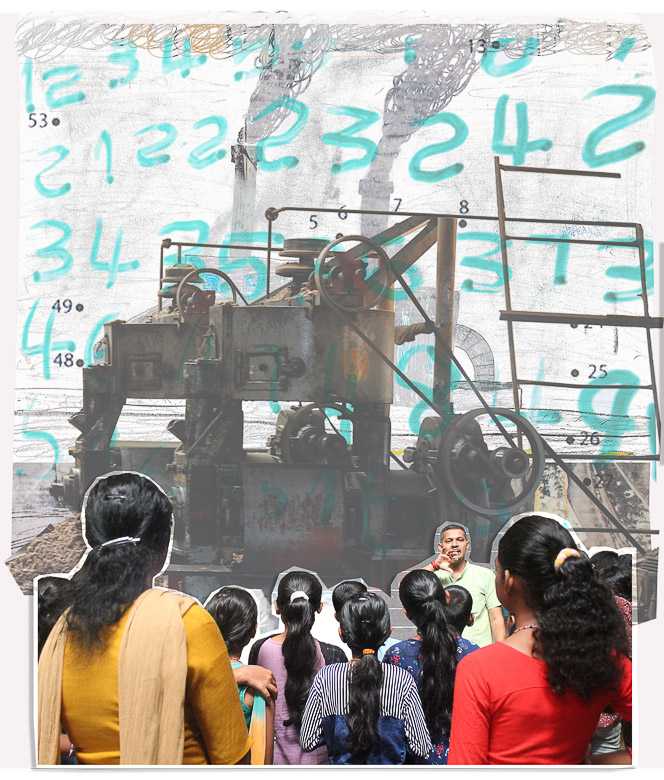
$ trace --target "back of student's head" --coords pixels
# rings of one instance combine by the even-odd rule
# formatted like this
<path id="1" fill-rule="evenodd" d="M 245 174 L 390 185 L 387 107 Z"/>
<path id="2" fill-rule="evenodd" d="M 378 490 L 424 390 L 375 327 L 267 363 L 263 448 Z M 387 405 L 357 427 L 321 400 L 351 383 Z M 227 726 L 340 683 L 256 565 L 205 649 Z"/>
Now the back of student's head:
<path id="1" fill-rule="evenodd" d="M 304 571 L 291 571 L 280 580 L 277 592 L 277 603 L 281 617 L 287 629 L 286 637 L 282 645 L 282 652 L 287 673 L 287 680 L 284 693 L 290 717 L 285 723 L 300 728 L 305 705 L 316 671 L 318 653 L 316 644 L 311 634 L 316 614 L 321 605 L 322 587 L 320 582 L 314 575 Z"/>
<path id="2" fill-rule="evenodd" d="M 523 583 L 526 604 L 535 611 L 535 620 L 539 627 L 534 633 L 535 651 L 548 665 L 547 680 L 557 694 L 571 689 L 586 700 L 596 691 L 616 686 L 621 672 L 615 652 L 629 653 L 623 618 L 608 587 L 597 577 L 588 556 L 578 550 L 571 535 L 557 520 L 536 515 L 527 515 L 519 520 L 506 531 L 499 544 L 498 559 L 503 570 L 519 577 Z"/>
<path id="3" fill-rule="evenodd" d="M 258 617 L 257 605 L 251 594 L 241 588 L 229 586 L 222 588 L 214 593 L 205 604 L 205 608 L 215 621 L 225 642 L 229 655 L 239 657 L 243 649 L 255 634 Z"/>
<path id="4" fill-rule="evenodd" d="M 589 558 L 594 569 L 597 571 L 615 566 L 619 564 L 619 557 L 618 553 L 612 550 L 603 550 L 594 554 Z"/>
<path id="5" fill-rule="evenodd" d="M 89 644 L 103 643 L 102 634 L 104 628 L 117 622 L 129 606 L 149 585 L 150 576 L 154 576 L 165 561 L 169 545 L 173 512 L 171 504 L 164 492 L 151 480 L 134 472 L 117 472 L 98 480 L 86 495 L 84 506 L 84 535 L 91 548 L 81 569 L 72 577 L 73 591 L 71 609 L 68 615 L 68 626 Z"/>
<path id="6" fill-rule="evenodd" d="M 64 577 L 48 576 L 39 578 L 37 589 L 38 650 L 39 656 L 52 629 L 62 614 L 69 605 L 72 586 L 70 580 Z"/>
<path id="7" fill-rule="evenodd" d="M 447 621 L 454 629 L 459 636 L 463 631 L 467 626 L 472 612 L 472 597 L 469 591 L 461 585 L 453 584 L 448 586 L 444 589 L 449 598 L 444 605 L 444 611 Z"/>
<path id="8" fill-rule="evenodd" d="M 348 725 L 349 731 L 347 746 L 350 753 L 354 755 L 365 753 L 379 740 L 377 724 L 380 713 L 380 693 L 382 682 L 382 667 L 377 657 L 377 651 L 390 635 L 390 625 L 389 610 L 383 598 L 370 592 L 353 595 L 342 606 L 339 616 L 342 639 L 350 647 L 354 660 L 349 666 L 349 694 Z"/>
<path id="9" fill-rule="evenodd" d="M 630 601 L 632 600 L 632 572 L 619 565 L 609 567 L 598 570 L 595 570 L 600 579 L 607 584 L 615 595 Z"/>
<path id="10" fill-rule="evenodd" d="M 456 631 L 447 622 L 445 612 L 445 592 L 437 576 L 428 570 L 417 569 L 408 573 L 401 581 L 399 589 L 400 600 L 409 617 L 415 625 L 422 640 L 420 651 L 422 662 L 422 677 L 421 696 L 424 713 L 432 735 L 450 729 L 457 658 Z"/>
<path id="11" fill-rule="evenodd" d="M 333 605 L 337 618 L 338 618 L 344 603 L 352 596 L 367 592 L 367 588 L 365 584 L 359 581 L 347 580 L 337 585 L 332 592 L 332 599 Z"/>

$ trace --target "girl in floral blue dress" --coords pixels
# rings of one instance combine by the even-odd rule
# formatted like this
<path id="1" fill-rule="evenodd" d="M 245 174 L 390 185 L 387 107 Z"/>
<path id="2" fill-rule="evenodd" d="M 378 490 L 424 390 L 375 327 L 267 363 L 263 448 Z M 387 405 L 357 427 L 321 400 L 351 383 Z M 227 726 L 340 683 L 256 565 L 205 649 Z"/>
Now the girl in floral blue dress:
<path id="1" fill-rule="evenodd" d="M 414 623 L 417 629 L 417 635 L 390 647 L 384 657 L 383 663 L 392 664 L 406 669 L 413 677 L 419 692 L 433 747 L 428 756 L 414 762 L 428 764 L 447 764 L 455 677 L 458 656 L 456 631 L 446 620 L 444 610 L 446 597 L 443 587 L 435 574 L 426 570 L 415 570 L 408 573 L 400 583 L 399 596 L 407 617 Z"/>

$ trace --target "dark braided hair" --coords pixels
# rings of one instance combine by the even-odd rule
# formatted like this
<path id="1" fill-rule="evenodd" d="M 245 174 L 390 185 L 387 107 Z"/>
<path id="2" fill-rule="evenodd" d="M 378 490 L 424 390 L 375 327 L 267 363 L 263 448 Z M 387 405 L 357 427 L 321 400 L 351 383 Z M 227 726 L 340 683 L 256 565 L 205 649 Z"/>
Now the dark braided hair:
<path id="1" fill-rule="evenodd" d="M 221 633 L 227 648 L 229 655 L 238 656 L 254 635 L 258 618 L 258 610 L 254 598 L 243 588 L 228 586 L 220 589 L 213 593 L 205 604 L 205 608 L 215 621 Z"/>
<path id="2" fill-rule="evenodd" d="M 52 629 L 62 614 L 69 605 L 71 596 L 72 585 L 69 579 L 61 576 L 43 576 L 38 579 L 37 588 L 37 613 L 38 635 L 38 655 L 40 655 L 44 645 Z"/>
<path id="3" fill-rule="evenodd" d="M 304 571 L 292 571 L 285 575 L 278 584 L 277 604 L 287 631 L 282 647 L 282 652 L 287 673 L 287 679 L 284 693 L 290 717 L 283 725 L 294 725 L 300 729 L 305 705 L 316 672 L 317 646 L 311 634 L 316 612 L 321 604 L 322 588 L 320 581 L 313 575 Z M 299 596 L 291 602 L 291 596 L 298 591 L 304 592 L 307 597 Z"/>
<path id="4" fill-rule="evenodd" d="M 519 520 L 507 530 L 499 544 L 498 557 L 502 569 L 520 577 L 526 588 L 527 605 L 535 610 L 539 628 L 534 632 L 534 654 L 542 658 L 548 666 L 547 681 L 559 696 L 571 689 L 586 701 L 597 690 L 615 687 L 620 677 L 618 653 L 628 654 L 628 645 L 623 618 L 608 587 L 595 576 L 591 562 L 585 554 L 566 558 L 557 572 L 554 564 L 561 550 L 566 548 L 577 549 L 570 533 L 556 520 L 536 515 L 528 515 Z"/>
<path id="5" fill-rule="evenodd" d="M 382 666 L 375 653 L 363 654 L 364 650 L 378 650 L 390 635 L 390 622 L 388 606 L 382 597 L 370 592 L 355 595 L 346 601 L 341 609 L 340 620 L 342 639 L 350 648 L 354 657 L 360 660 L 348 665 L 349 697 L 347 749 L 354 755 L 360 755 L 369 751 L 373 745 L 379 742 L 377 724 L 380 713 L 380 694 L 383 676 Z"/>
<path id="6" fill-rule="evenodd" d="M 449 731 L 451 724 L 454 684 L 457 662 L 457 641 L 455 629 L 447 622 L 445 614 L 445 590 L 435 574 L 427 570 L 410 571 L 402 580 L 399 589 L 399 597 L 410 618 L 415 624 L 422 640 L 419 654 L 422 660 L 421 696 L 424 713 L 432 738 L 437 738 L 441 731 Z"/>
<path id="7" fill-rule="evenodd" d="M 98 480 L 88 492 L 84 504 L 84 535 L 91 548 L 81 569 L 72 576 L 71 608 L 67 616 L 69 628 L 90 647 L 94 645 L 103 646 L 103 630 L 117 622 L 138 596 L 150 586 L 148 579 L 162 567 L 167 554 L 171 531 L 172 507 L 164 492 L 153 482 L 140 474 L 120 471 Z M 138 541 L 101 545 L 122 537 L 129 537 Z"/>

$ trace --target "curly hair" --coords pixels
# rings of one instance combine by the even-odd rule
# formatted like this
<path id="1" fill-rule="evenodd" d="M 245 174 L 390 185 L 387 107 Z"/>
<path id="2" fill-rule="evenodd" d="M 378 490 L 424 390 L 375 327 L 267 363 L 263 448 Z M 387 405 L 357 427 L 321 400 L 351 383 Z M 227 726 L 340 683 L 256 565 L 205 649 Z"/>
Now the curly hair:
<path id="1" fill-rule="evenodd" d="M 446 619 L 445 610 L 445 591 L 437 576 L 426 570 L 412 570 L 401 580 L 399 591 L 399 597 L 410 618 L 414 623 L 422 640 L 420 650 L 422 661 L 421 696 L 424 713 L 432 738 L 442 731 L 449 731 L 451 725 L 452 709 L 457 661 L 457 647 L 456 632 Z"/>
<path id="2" fill-rule="evenodd" d="M 292 571 L 284 576 L 279 582 L 277 594 L 277 604 L 287 631 L 282 647 L 282 652 L 287 673 L 287 678 L 284 694 L 290 716 L 283 725 L 294 725 L 300 729 L 305 705 L 316 672 L 317 646 L 311 634 L 316 612 L 321 604 L 322 588 L 320 581 L 311 573 L 304 571 Z M 291 597 L 298 591 L 304 592 L 306 596 L 299 596 L 291 601 Z"/>
<path id="3" fill-rule="evenodd" d="M 90 647 L 104 645 L 103 630 L 116 623 L 139 595 L 149 587 L 149 577 L 162 566 L 168 552 L 173 512 L 170 501 L 156 484 L 142 475 L 130 472 L 119 472 L 98 480 L 87 494 L 84 506 L 84 535 L 91 548 L 81 569 L 72 576 L 71 605 L 67 618 L 69 628 Z M 106 542 L 126 536 L 141 540 L 135 543 L 101 546 Z"/>
<path id="4" fill-rule="evenodd" d="M 349 696 L 347 721 L 348 725 L 347 750 L 354 755 L 360 755 L 369 751 L 373 745 L 379 742 L 377 724 L 380 713 L 380 695 L 383 676 L 382 666 L 375 653 L 363 654 L 364 650 L 378 650 L 390 635 L 390 620 L 388 607 L 384 599 L 374 593 L 368 592 L 354 595 L 344 603 L 339 617 L 342 639 L 350 647 L 353 657 L 360 659 L 348 667 Z"/>
<path id="5" fill-rule="evenodd" d="M 577 549 L 570 533 L 556 520 L 536 515 L 530 515 L 522 518 L 509 528 L 499 543 L 498 558 L 502 569 L 520 577 L 526 588 L 526 604 L 536 612 L 538 628 L 534 633 L 533 653 L 547 663 L 547 681 L 559 696 L 571 689 L 587 701 L 595 691 L 616 686 L 621 675 L 617 653 L 629 654 L 624 621 L 609 588 L 595 576 L 591 562 L 585 554 L 567 557 L 557 571 L 554 563 L 563 548 Z"/>
<path id="6" fill-rule="evenodd" d="M 226 586 L 212 594 L 206 603 L 205 608 L 215 621 L 221 633 L 227 648 L 229 655 L 238 656 L 254 635 L 258 618 L 258 611 L 256 603 L 250 593 L 240 587 Z"/>

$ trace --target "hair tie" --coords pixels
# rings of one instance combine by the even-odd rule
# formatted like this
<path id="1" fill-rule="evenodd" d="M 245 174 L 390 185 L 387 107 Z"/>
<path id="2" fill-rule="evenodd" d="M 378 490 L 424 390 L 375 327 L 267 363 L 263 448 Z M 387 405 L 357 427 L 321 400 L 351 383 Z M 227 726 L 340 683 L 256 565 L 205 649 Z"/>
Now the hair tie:
<path id="1" fill-rule="evenodd" d="M 308 600 L 309 598 L 306 592 L 299 590 L 294 592 L 293 592 L 290 597 L 290 603 L 299 598 L 303 598 Z"/>
<path id="2" fill-rule="evenodd" d="M 108 501 L 113 500 L 124 501 L 126 497 L 124 494 L 114 493 L 110 493 L 105 496 L 105 500 Z"/>
<path id="3" fill-rule="evenodd" d="M 375 656 L 376 652 L 374 649 L 373 649 L 363 649 L 363 655 L 374 654 Z"/>
<path id="4" fill-rule="evenodd" d="M 580 553 L 578 550 L 571 548 L 563 548 L 559 553 L 555 560 L 554 565 L 555 572 L 558 573 L 561 567 L 565 560 L 571 557 L 580 557 Z"/>
<path id="5" fill-rule="evenodd" d="M 107 541 L 101 544 L 100 547 L 101 548 L 109 546 L 118 546 L 124 544 L 131 544 L 135 545 L 141 541 L 140 537 L 123 536 L 113 539 Z"/>

